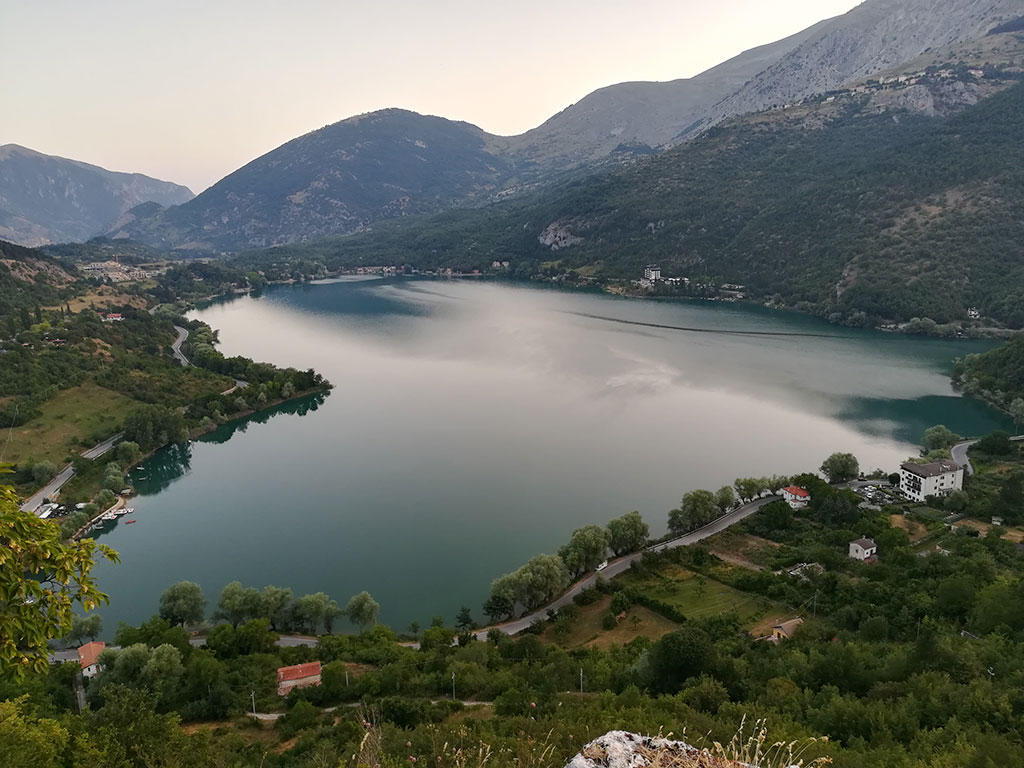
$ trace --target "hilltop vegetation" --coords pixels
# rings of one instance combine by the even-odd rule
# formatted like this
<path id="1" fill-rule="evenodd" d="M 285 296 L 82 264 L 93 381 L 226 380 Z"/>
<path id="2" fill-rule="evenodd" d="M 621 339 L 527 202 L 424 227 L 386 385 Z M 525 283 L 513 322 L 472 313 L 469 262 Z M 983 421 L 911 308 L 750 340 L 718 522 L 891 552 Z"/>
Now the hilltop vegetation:
<path id="1" fill-rule="evenodd" d="M 205 324 L 186 321 L 171 303 L 150 313 L 145 307 L 248 285 L 245 273 L 201 263 L 173 268 L 159 276 L 156 287 L 119 283 L 119 293 L 110 292 L 102 313 L 81 300 L 83 296 L 98 296 L 95 291 L 112 288 L 98 277 L 83 278 L 74 267 L 35 250 L 0 242 L 0 427 L 5 428 L 5 458 L 14 464 L 16 482 L 23 491 L 40 486 L 80 451 L 124 428 L 144 452 L 251 411 L 300 394 L 328 388 L 329 384 L 312 370 L 283 369 L 239 357 L 226 358 L 215 349 L 216 334 Z M 190 328 L 196 365 L 183 367 L 170 354 L 176 337 L 175 324 Z M 104 470 L 81 465 L 78 474 L 100 480 Z M 107 312 L 118 315 L 120 320 L 104 321 Z M 87 484 L 79 490 L 92 492 L 98 489 Z M 246 384 L 236 390 L 236 379 Z"/>

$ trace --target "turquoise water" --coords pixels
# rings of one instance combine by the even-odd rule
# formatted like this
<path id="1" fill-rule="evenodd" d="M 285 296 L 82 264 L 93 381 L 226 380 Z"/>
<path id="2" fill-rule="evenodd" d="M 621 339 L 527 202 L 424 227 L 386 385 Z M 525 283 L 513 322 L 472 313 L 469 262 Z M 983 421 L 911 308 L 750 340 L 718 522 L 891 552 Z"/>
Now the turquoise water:
<path id="1" fill-rule="evenodd" d="M 121 552 L 122 564 L 98 566 L 99 582 L 113 600 L 103 613 L 108 635 L 120 620 L 139 622 L 155 612 L 160 591 L 181 578 L 200 582 L 212 604 L 227 581 L 292 587 L 297 594 L 324 590 L 340 601 L 366 588 L 382 605 L 381 619 L 399 628 L 440 615 L 451 620 L 463 603 L 477 611 L 491 580 L 540 552 L 554 552 L 574 528 L 639 509 L 657 534 L 685 491 L 731 483 L 736 477 L 815 470 L 831 451 L 852 451 L 864 467 L 891 470 L 912 452 L 924 429 L 938 422 L 967 435 L 1007 426 L 998 413 L 954 393 L 948 378 L 953 358 L 989 347 L 986 343 L 932 340 L 834 327 L 803 315 L 715 303 L 660 303 L 487 284 L 417 280 L 353 281 L 270 289 L 260 296 L 215 303 L 195 313 L 220 331 L 223 352 L 324 372 L 336 389 L 221 428 L 193 444 L 162 450 L 135 473 L 137 525 L 115 524 L 99 538 Z"/>

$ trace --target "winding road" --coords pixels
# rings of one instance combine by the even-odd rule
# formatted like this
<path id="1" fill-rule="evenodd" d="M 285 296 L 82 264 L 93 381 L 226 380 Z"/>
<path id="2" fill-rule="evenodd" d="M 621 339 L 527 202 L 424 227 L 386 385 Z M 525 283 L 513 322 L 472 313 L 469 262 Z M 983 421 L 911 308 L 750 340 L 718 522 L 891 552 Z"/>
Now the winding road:
<path id="1" fill-rule="evenodd" d="M 189 334 L 188 330 L 182 327 L 175 325 L 174 327 L 177 333 L 177 338 L 172 344 L 172 353 L 182 366 L 188 367 L 190 364 L 188 360 L 181 351 L 181 346 L 187 339 Z"/>
<path id="2" fill-rule="evenodd" d="M 778 500 L 778 496 L 770 496 L 744 504 L 703 527 L 674 539 L 656 544 L 643 550 L 610 561 L 604 569 L 590 574 L 576 583 L 565 593 L 553 602 L 521 618 L 492 627 L 484 628 L 476 633 L 477 639 L 484 640 L 491 629 L 496 629 L 511 636 L 527 629 L 538 619 L 546 619 L 549 610 L 557 610 L 571 603 L 576 595 L 595 584 L 599 575 L 605 578 L 611 578 L 626 571 L 647 552 L 658 552 L 682 546 L 688 546 L 708 538 L 749 517 L 770 502 Z"/>

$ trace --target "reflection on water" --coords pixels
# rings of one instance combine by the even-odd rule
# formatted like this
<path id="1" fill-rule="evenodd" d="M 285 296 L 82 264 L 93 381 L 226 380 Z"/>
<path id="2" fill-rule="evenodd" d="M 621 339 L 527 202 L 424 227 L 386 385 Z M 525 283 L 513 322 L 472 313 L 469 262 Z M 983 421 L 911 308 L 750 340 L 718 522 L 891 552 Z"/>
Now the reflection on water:
<path id="1" fill-rule="evenodd" d="M 649 302 L 488 284 L 399 279 L 269 288 L 263 294 L 209 304 L 197 315 L 220 331 L 223 352 L 321 372 L 336 385 L 328 398 L 309 398 L 225 426 L 188 446 L 175 447 L 146 460 L 134 526 L 117 526 L 103 538 L 122 553 L 121 565 L 99 564 L 97 574 L 114 603 L 103 611 L 107 628 L 150 616 L 164 587 L 182 578 L 200 582 L 211 601 L 228 581 L 286 586 L 300 593 L 324 590 L 340 601 L 366 588 L 382 604 L 382 619 L 399 627 L 440 614 L 451 618 L 463 603 L 477 609 L 492 579 L 538 553 L 556 551 L 574 529 L 639 508 L 656 534 L 664 530 L 667 513 L 687 490 L 718 487 L 739 477 L 812 471 L 833 450 L 852 451 L 865 467 L 891 469 L 913 452 L 925 428 L 940 422 L 963 434 L 980 434 L 1006 424 L 1001 414 L 957 396 L 948 381 L 953 358 L 989 347 L 979 342 L 929 340 L 831 326 L 804 315 L 726 304 Z"/>
<path id="2" fill-rule="evenodd" d="M 193 452 L 193 441 L 173 444 L 157 452 L 130 473 L 130 480 L 138 496 L 151 496 L 159 493 L 190 471 Z M 265 424 L 271 419 L 280 415 L 304 416 L 318 409 L 330 393 L 319 392 L 305 397 L 289 401 L 226 423 L 198 438 L 197 443 L 224 444 L 238 433 L 245 433 L 251 425 Z"/>

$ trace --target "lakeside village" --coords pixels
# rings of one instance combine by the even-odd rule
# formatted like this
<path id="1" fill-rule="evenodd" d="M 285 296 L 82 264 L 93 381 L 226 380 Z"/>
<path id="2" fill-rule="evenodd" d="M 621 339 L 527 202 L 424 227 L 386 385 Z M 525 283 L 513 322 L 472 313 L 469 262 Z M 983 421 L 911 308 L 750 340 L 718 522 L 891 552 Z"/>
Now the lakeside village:
<path id="1" fill-rule="evenodd" d="M 951 460 L 942 459 L 926 463 L 904 462 L 899 473 L 875 484 L 859 485 L 857 491 L 864 499 L 862 507 L 869 510 L 880 510 L 882 505 L 908 501 L 923 503 L 931 497 L 945 497 L 953 492 L 962 490 L 965 467 Z M 322 685 L 322 666 L 320 661 L 310 661 L 276 668 L 277 697 L 286 697 L 293 690 Z M 92 679 L 103 670 L 100 654 L 108 648 L 105 642 L 94 640 L 77 648 L 77 661 L 84 679 Z M 847 558 L 866 564 L 878 563 L 879 547 L 875 540 L 865 535 L 848 542 Z M 757 639 L 777 645 L 792 638 L 805 621 L 799 616 L 772 624 Z M 791 485 L 779 490 L 778 495 L 794 510 L 806 509 L 811 503 L 811 493 L 802 487 Z M 825 569 L 820 563 L 802 562 L 784 570 L 792 578 L 806 580 L 824 573 Z M 957 529 L 956 520 L 963 516 L 952 514 L 944 522 L 951 532 Z M 103 515 L 102 520 L 110 520 L 134 510 L 123 509 Z M 609 565 L 606 559 L 596 569 L 599 573 Z M 992 518 L 992 526 L 1002 526 L 1001 518 Z M 57 505 L 46 505 L 36 512 L 47 517 L 46 507 Z M 940 547 L 936 551 L 946 555 L 950 553 Z M 132 492 L 126 489 L 121 496 L 126 496 Z M 62 660 L 54 656 L 51 661 Z"/>

